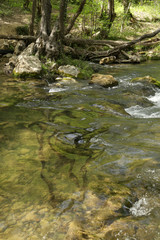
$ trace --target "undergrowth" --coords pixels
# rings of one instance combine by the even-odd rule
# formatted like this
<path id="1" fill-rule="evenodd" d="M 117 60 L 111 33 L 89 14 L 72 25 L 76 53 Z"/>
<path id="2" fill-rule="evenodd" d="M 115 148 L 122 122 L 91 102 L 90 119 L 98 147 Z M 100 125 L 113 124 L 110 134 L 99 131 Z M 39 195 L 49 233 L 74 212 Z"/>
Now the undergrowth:
<path id="1" fill-rule="evenodd" d="M 81 78 L 86 79 L 90 78 L 91 76 L 94 72 L 90 64 L 89 63 L 89 62 L 83 60 L 77 59 L 72 59 L 71 57 L 64 55 L 62 55 L 61 58 L 56 61 L 59 66 L 64 65 L 72 65 L 79 68 L 81 73 Z"/>

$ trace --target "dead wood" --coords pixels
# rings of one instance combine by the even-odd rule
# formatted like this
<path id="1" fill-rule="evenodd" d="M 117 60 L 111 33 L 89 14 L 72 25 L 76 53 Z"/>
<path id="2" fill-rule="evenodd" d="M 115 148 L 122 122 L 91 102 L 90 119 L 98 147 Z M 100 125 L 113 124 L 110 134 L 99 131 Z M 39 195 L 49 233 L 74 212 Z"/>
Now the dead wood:
<path id="1" fill-rule="evenodd" d="M 68 45 L 73 45 L 75 44 L 79 46 L 89 45 L 89 46 L 93 45 L 104 46 L 118 46 L 127 42 L 122 41 L 105 40 L 101 40 L 87 39 L 80 39 L 76 38 L 78 39 L 70 38 L 65 38 L 65 44 Z"/>
<path id="2" fill-rule="evenodd" d="M 155 31 L 151 33 L 142 35 L 142 36 L 138 38 L 126 43 L 116 47 L 108 51 L 108 54 L 105 56 L 113 56 L 113 55 L 117 56 L 120 52 L 120 51 L 128 48 L 139 42 L 140 42 L 145 39 L 147 38 L 151 38 L 158 34 L 159 32 L 160 34 L 160 28 Z"/>
<path id="3" fill-rule="evenodd" d="M 141 42 L 141 44 L 143 44 L 147 46 L 147 44 L 157 44 L 156 40 L 151 40 L 144 42 L 142 42 L 143 40 L 148 38 L 152 38 L 158 34 L 159 32 L 160 34 L 160 28 L 155 31 L 151 33 L 145 34 L 136 39 L 133 40 L 128 42 L 121 41 L 103 40 L 82 39 L 76 39 L 70 38 L 72 39 L 65 38 L 64 40 L 64 44 L 71 47 L 66 48 L 65 51 L 67 53 L 74 57 L 78 58 L 81 57 L 85 60 L 87 60 L 96 61 L 97 59 L 101 60 L 100 59 L 105 57 L 114 56 L 118 57 L 118 55 L 122 52 L 123 56 L 124 55 L 126 55 L 126 60 L 133 62 L 134 62 L 134 59 L 125 52 L 121 51 L 126 50 L 127 50 L 132 46 L 136 44 Z M 11 40 L 12 39 L 19 40 L 23 40 L 29 42 L 34 42 L 36 41 L 36 37 L 32 36 L 10 36 L 0 35 L 0 39 L 7 39 Z M 88 51 L 83 47 L 86 46 L 93 46 L 91 45 L 106 46 L 111 46 L 110 50 L 104 51 Z M 83 46 L 81 49 L 75 48 L 74 45 Z M 159 41 L 159 38 L 157 38 L 157 41 Z M 136 60 L 135 60 L 136 63 L 138 61 Z M 52 49 L 49 50 L 52 51 Z"/>
<path id="4" fill-rule="evenodd" d="M 4 35 L 0 35 L 0 39 L 15 40 L 23 40 L 28 42 L 32 42 L 36 41 L 36 37 L 32 36 L 25 36 L 21 35 L 17 36 L 19 35 L 15 36 L 14 35 L 8 36 Z"/>

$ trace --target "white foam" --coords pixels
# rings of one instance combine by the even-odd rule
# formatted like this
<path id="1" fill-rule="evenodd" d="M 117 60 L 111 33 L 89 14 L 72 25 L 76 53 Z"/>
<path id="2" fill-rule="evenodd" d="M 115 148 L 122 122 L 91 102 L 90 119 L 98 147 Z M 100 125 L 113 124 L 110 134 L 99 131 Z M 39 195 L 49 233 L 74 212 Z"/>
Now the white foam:
<path id="1" fill-rule="evenodd" d="M 158 108 L 154 106 L 152 107 L 150 107 L 144 108 L 138 105 L 134 106 L 133 106 L 129 108 L 127 108 L 124 110 L 132 116 L 139 118 L 160 118 L 160 109 L 156 109 Z"/>
<path id="2" fill-rule="evenodd" d="M 153 208 L 150 206 L 149 201 L 147 198 L 143 197 L 133 204 L 133 206 L 129 209 L 131 210 L 129 210 L 132 215 L 136 217 L 141 216 L 146 216 L 150 214 Z"/>
<path id="3" fill-rule="evenodd" d="M 154 106 L 144 108 L 144 107 L 138 105 L 130 107 L 125 109 L 125 111 L 131 115 L 132 116 L 139 118 L 160 118 L 160 90 L 158 90 L 155 94 L 154 96 L 150 96 L 146 98 L 155 105 L 152 105 Z"/>
<path id="4" fill-rule="evenodd" d="M 51 88 L 49 91 L 49 93 L 54 93 L 59 92 L 66 91 L 66 88 Z"/>
<path id="5" fill-rule="evenodd" d="M 156 92 L 154 96 L 152 96 L 148 97 L 148 100 L 154 103 L 158 106 L 160 107 L 160 91 Z"/>

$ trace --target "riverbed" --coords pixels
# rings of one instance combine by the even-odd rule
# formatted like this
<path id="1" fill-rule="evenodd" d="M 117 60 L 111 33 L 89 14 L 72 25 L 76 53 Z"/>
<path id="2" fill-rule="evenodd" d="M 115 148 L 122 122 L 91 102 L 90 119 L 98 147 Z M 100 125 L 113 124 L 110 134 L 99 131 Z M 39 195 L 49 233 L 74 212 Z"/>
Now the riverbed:
<path id="1" fill-rule="evenodd" d="M 94 68 L 100 73 L 113 75 L 120 84 L 116 87 L 107 89 L 94 85 L 89 85 L 89 80 L 78 80 L 77 84 L 57 88 L 45 79 L 30 79 L 29 81 L 5 76 L 1 71 L 0 84 L 1 93 L 0 100 L 0 217 L 0 240 L 38 240 L 42 239 L 51 240 L 81 240 L 85 239 L 96 240 L 160 240 L 160 90 L 150 84 L 138 82 L 131 82 L 131 79 L 148 75 L 160 79 L 159 61 L 151 61 L 145 63 L 133 65 L 112 65 L 100 67 L 94 64 Z"/>

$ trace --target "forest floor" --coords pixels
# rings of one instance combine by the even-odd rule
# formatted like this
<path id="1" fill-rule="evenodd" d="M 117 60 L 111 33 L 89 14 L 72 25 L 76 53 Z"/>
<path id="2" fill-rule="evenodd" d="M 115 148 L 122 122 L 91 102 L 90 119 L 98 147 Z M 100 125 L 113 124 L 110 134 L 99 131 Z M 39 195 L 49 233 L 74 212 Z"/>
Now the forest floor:
<path id="1" fill-rule="evenodd" d="M 144 8 L 135 8 L 131 9 L 134 19 L 132 19 L 128 22 L 124 22 L 123 30 L 122 31 L 120 30 L 123 23 L 123 19 L 121 15 L 123 13 L 119 12 L 117 13 L 117 17 L 114 22 L 111 29 L 109 36 L 110 39 L 121 40 L 131 40 L 146 33 L 152 32 L 157 29 L 159 28 L 160 18 L 160 13 L 153 13 L 149 7 L 148 6 L 149 11 Z M 31 12 L 25 11 L 16 8 L 9 14 L 1 14 L 0 12 L 0 34 L 5 35 L 15 35 L 17 34 L 16 29 L 18 26 L 24 26 L 29 25 L 29 24 L 31 20 Z M 83 37 L 88 38 L 86 37 L 91 37 L 90 35 L 86 36 L 85 37 L 85 33 L 82 33 L 81 26 L 83 15 L 82 15 L 78 22 L 73 30 L 73 36 L 76 37 Z M 86 23 L 86 27 L 90 27 L 90 23 Z M 57 14 L 57 10 L 55 10 L 56 12 L 56 16 Z M 78 32 L 79 36 L 77 34 Z"/>
<path id="2" fill-rule="evenodd" d="M 30 23 L 31 15 L 32 14 L 24 13 L 23 13 L 19 11 L 16 11 L 14 15 L 4 16 L 0 16 L 0 34 L 5 35 L 16 35 L 17 33 L 16 34 L 16 29 L 18 26 L 22 26 L 26 25 Z"/>

